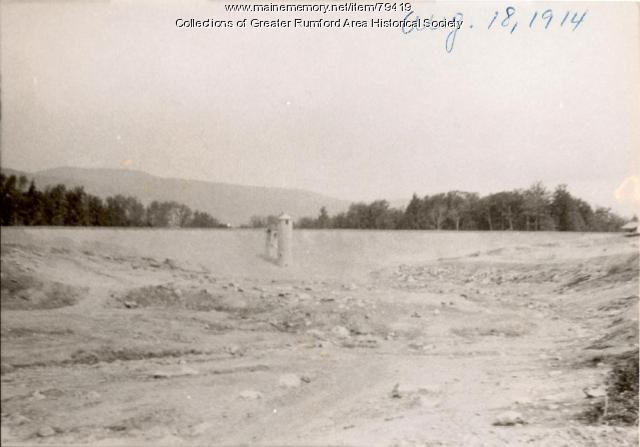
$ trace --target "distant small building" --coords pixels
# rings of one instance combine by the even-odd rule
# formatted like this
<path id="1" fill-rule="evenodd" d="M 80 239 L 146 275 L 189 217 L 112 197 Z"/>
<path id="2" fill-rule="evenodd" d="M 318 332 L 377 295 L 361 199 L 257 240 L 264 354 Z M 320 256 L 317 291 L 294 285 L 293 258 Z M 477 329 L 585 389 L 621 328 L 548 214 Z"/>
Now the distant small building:
<path id="1" fill-rule="evenodd" d="M 621 230 L 631 233 L 637 233 L 638 231 L 638 221 L 630 221 L 621 227 Z"/>

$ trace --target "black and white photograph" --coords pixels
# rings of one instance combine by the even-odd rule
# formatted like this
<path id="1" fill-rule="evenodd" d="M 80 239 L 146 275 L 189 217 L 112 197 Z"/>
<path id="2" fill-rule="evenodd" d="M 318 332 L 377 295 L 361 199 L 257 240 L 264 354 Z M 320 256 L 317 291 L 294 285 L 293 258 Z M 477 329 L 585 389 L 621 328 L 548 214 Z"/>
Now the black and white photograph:
<path id="1" fill-rule="evenodd" d="M 638 310 L 640 267 L 640 2 L 583 1 L 115 0 L 0 0 L 0 240 L 1 442 L 3 446 L 302 446 L 467 447 L 545 446 L 638 446 Z"/>

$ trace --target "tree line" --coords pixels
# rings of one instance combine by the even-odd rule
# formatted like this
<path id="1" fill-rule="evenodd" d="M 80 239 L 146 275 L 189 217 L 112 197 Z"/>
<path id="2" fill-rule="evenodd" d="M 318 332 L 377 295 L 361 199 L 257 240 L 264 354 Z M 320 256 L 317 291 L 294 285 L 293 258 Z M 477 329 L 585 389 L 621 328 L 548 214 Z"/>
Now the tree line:
<path id="1" fill-rule="evenodd" d="M 202 228 L 222 228 L 226 226 L 207 213 L 198 210 L 193 211 L 186 205 L 172 201 L 166 202 L 153 201 L 146 207 L 134 197 L 120 195 L 110 196 L 105 199 L 86 193 L 82 187 L 76 187 L 69 189 L 64 185 L 60 184 L 40 190 L 24 176 L 7 175 L 0 173 L 0 225 L 98 226 L 125 227 L 179 227 Z"/>
<path id="2" fill-rule="evenodd" d="M 565 185 L 561 185 L 551 192 L 539 181 L 526 190 L 505 191 L 482 196 L 473 192 L 453 191 L 420 197 L 415 193 L 405 209 L 394 208 L 385 200 L 377 200 L 370 203 L 354 203 L 344 212 L 329 217 L 326 208 L 322 208 L 317 218 L 303 217 L 297 221 L 297 228 L 390 229 L 430 230 L 490 230 L 543 231 L 595 231 L 599 232 L 618 231 L 626 221 L 607 208 L 599 207 L 593 208 L 585 201 L 572 195 Z"/>

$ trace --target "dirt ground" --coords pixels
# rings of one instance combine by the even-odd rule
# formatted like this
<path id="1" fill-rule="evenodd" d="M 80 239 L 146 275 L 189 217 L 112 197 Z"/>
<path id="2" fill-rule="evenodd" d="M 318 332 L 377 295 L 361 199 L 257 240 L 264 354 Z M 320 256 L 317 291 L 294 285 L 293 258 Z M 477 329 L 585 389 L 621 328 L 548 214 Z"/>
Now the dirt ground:
<path id="1" fill-rule="evenodd" d="M 24 236 L 19 230 L 3 229 L 1 253 L 2 444 L 174 445 L 178 444 L 472 446 L 637 446 L 638 425 L 617 425 L 604 415 L 589 419 L 595 407 L 613 411 L 606 395 L 607 379 L 618 355 L 638 349 L 638 239 L 620 235 L 552 235 L 526 244 L 526 234 L 491 249 L 466 247 L 462 255 L 382 263 L 362 275 L 274 274 L 260 266 L 233 276 L 226 270 L 187 261 L 189 252 L 163 259 L 144 247 L 113 248 L 120 242 L 87 244 L 53 238 L 51 231 Z M 313 247 L 307 247 L 307 256 L 314 257 Z M 267 263 L 253 255 L 253 262 Z"/>

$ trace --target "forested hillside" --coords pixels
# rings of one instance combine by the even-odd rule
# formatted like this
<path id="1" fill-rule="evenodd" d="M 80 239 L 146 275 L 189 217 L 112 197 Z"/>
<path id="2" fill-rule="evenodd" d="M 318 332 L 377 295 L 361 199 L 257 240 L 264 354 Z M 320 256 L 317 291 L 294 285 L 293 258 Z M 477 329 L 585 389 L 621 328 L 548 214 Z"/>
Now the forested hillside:
<path id="1" fill-rule="evenodd" d="M 346 211 L 331 216 L 323 206 L 317 218 L 303 217 L 297 221 L 297 228 L 451 230 L 582 231 L 618 231 L 625 221 L 609 209 L 600 207 L 593 208 L 587 202 L 572 195 L 564 184 L 550 191 L 539 182 L 525 190 L 505 191 L 482 196 L 477 193 L 454 191 L 421 197 L 415 194 L 404 209 L 391 207 L 387 200 L 377 200 L 370 203 L 352 203 Z M 5 225 L 123 226 L 144 227 L 192 227 L 215 228 L 228 226 L 206 212 L 190 209 L 187 205 L 174 201 L 153 201 L 146 206 L 136 197 L 117 194 L 104 199 L 87 193 L 82 186 L 68 188 L 62 184 L 47 187 L 41 190 L 25 176 L 0 174 L 0 203 L 1 207 L 0 224 Z M 263 227 L 276 219 L 274 215 L 263 217 L 255 215 L 248 222 L 248 227 Z"/>
<path id="2" fill-rule="evenodd" d="M 154 201 L 145 207 L 136 197 L 117 195 L 108 197 L 104 200 L 99 197 L 87 193 L 80 186 L 69 189 L 62 184 L 40 190 L 24 176 L 6 175 L 0 173 L 0 224 L 7 225 L 94 226 L 137 227 L 188 227 L 213 228 L 226 227 L 215 218 L 203 211 L 193 211 L 186 205 L 174 201 L 162 202 Z"/>

